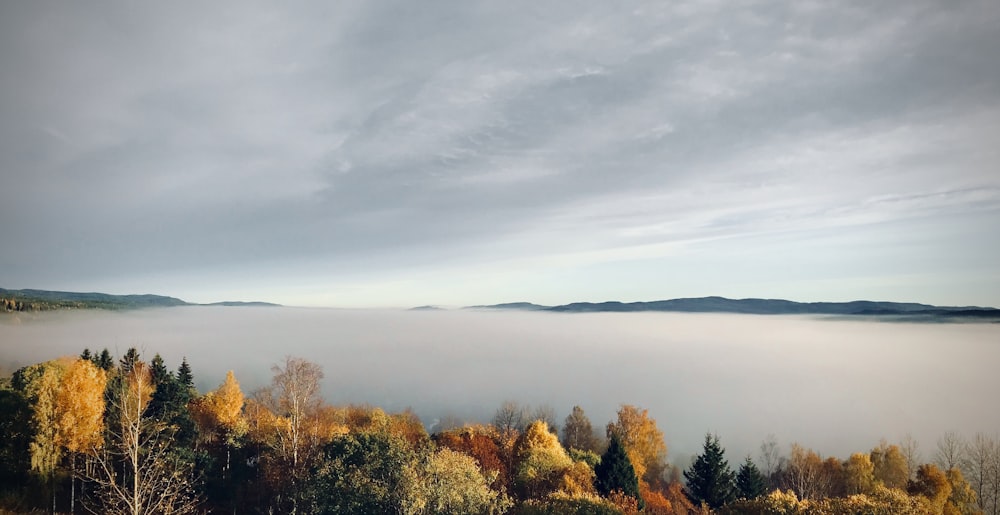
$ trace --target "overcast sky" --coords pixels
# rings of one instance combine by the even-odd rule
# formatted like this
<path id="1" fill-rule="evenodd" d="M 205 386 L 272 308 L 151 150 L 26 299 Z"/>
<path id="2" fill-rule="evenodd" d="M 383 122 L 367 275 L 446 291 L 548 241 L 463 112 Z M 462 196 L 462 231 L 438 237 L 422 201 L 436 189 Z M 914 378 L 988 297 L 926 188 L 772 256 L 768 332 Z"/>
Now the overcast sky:
<path id="1" fill-rule="evenodd" d="M 258 299 L 298 305 L 359 306 L 456 305 L 512 301 L 647 300 L 689 296 L 778 297 L 804 301 L 869 299 L 1000 306 L 1000 3 L 995 0 L 774 2 L 436 1 L 280 2 L 54 2 L 34 0 L 0 2 L 0 287 L 167 294 L 191 301 Z"/>

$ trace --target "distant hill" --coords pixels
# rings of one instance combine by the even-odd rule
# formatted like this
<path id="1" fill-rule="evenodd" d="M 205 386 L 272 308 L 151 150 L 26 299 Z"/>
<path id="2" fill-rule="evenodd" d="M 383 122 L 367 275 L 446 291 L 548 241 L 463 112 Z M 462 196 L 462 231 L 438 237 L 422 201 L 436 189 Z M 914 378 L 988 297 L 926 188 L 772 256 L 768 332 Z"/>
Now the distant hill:
<path id="1" fill-rule="evenodd" d="M 191 305 L 212 306 L 221 306 L 244 307 L 281 307 L 280 304 L 258 301 L 221 301 L 223 302 L 218 302 L 203 304 L 193 304 Z"/>
<path id="2" fill-rule="evenodd" d="M 550 306 L 547 306 L 535 304 L 528 302 L 514 302 L 512 303 L 505 303 L 490 305 L 480 305 L 463 307 L 463 309 L 486 309 L 509 310 L 530 310 L 534 311 L 543 310 L 549 310 L 554 309 Z"/>
<path id="3" fill-rule="evenodd" d="M 260 302 L 227 301 L 208 304 L 194 304 L 173 297 L 149 294 L 129 295 L 119 295 L 91 292 L 70 292 L 28 289 L 12 290 L 0 288 L 0 311 L 44 311 L 66 309 L 95 309 L 120 310 L 161 307 L 209 305 L 216 306 L 280 306 L 276 304 Z"/>
<path id="4" fill-rule="evenodd" d="M 576 313 L 597 312 L 650 312 L 729 313 L 771 315 L 804 314 L 817 315 L 874 316 L 880 317 L 1000 319 L 1000 310 L 988 307 L 953 307 L 911 303 L 865 301 L 804 303 L 780 299 L 735 299 L 713 296 L 698 298 L 689 298 L 627 303 L 612 301 L 595 303 L 580 302 L 548 307 L 525 302 L 468 307 L 478 309 L 514 309 Z"/>

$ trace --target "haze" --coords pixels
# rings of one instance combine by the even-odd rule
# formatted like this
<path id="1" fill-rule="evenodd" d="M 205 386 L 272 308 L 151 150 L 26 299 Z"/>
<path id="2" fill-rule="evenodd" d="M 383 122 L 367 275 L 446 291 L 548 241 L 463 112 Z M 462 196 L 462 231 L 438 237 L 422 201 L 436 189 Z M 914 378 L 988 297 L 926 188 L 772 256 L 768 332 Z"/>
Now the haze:
<path id="1" fill-rule="evenodd" d="M 0 326 L 0 365 L 7 369 L 60 356 L 108 347 L 117 356 L 136 345 L 147 360 L 158 351 L 174 369 L 186 355 L 202 392 L 216 387 L 232 368 L 246 393 L 269 382 L 271 366 L 288 354 L 304 357 L 324 366 L 324 397 L 332 404 L 370 403 L 394 412 L 411 406 L 429 427 L 441 416 L 487 421 L 504 400 L 553 406 L 560 422 L 574 404 L 582 405 L 598 428 L 604 425 L 622 402 L 647 407 L 665 434 L 672 461 L 681 463 L 700 446 L 705 431 L 718 432 L 728 449 L 731 463 L 756 450 L 761 440 L 773 432 L 786 451 L 791 441 L 840 457 L 875 446 L 881 438 L 896 441 L 909 432 L 929 455 L 937 438 L 946 431 L 995 433 L 1000 426 L 1000 412 L 986 407 L 1000 386 L 995 364 L 1000 363 L 1000 325 L 882 323 L 852 319 L 701 314 L 628 313 L 572 314 L 513 312 L 349 310 L 297 308 L 223 308 L 189 307 L 125 312 L 61 312 L 4 318 Z"/>

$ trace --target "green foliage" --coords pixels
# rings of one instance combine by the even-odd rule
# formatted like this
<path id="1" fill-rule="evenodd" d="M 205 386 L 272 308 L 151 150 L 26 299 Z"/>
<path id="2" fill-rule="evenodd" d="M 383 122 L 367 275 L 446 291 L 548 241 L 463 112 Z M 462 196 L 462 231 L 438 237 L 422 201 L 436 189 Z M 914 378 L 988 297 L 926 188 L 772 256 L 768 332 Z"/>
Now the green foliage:
<path id="1" fill-rule="evenodd" d="M 694 462 L 689 469 L 684 471 L 684 476 L 687 482 L 686 493 L 693 503 L 697 505 L 703 503 L 712 508 L 718 508 L 731 501 L 735 498 L 734 485 L 734 475 L 724 457 L 724 450 L 720 445 L 718 436 L 706 434 L 703 453 L 697 456 Z"/>
<path id="2" fill-rule="evenodd" d="M 634 469 L 625 449 L 617 433 L 611 433 L 607 450 L 601 457 L 601 461 L 595 468 L 596 479 L 595 484 L 599 493 L 606 496 L 615 491 L 619 491 L 638 500 L 641 500 L 638 481 Z"/>
<path id="3" fill-rule="evenodd" d="M 403 505 L 405 498 L 406 477 L 405 470 L 418 458 L 403 439 L 383 431 L 354 433 L 338 437 L 324 447 L 319 465 L 311 471 L 305 494 L 314 512 L 334 514 L 375 513 L 397 513 Z"/>
<path id="4" fill-rule="evenodd" d="M 767 480 L 748 456 L 745 461 L 741 466 L 736 476 L 736 489 L 737 497 L 745 499 L 753 499 L 761 496 L 767 493 Z"/>

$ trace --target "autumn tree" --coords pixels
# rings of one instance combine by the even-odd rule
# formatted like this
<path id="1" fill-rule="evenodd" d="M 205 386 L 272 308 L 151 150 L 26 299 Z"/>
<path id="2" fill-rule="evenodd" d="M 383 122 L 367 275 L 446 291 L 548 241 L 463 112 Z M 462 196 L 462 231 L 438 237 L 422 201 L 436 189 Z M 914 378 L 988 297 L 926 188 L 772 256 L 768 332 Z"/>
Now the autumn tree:
<path id="1" fill-rule="evenodd" d="M 191 402 L 190 411 L 198 427 L 199 441 L 213 450 L 215 455 L 221 455 L 208 478 L 208 493 L 211 500 L 227 505 L 233 505 L 235 490 L 232 486 L 233 470 L 233 452 L 243 447 L 243 437 L 247 434 L 248 426 L 243 416 L 244 396 L 232 371 L 229 370 L 223 383 L 215 390 Z"/>
<path id="2" fill-rule="evenodd" d="M 416 453 L 404 439 L 384 431 L 361 431 L 338 436 L 324 446 L 318 459 L 314 461 L 310 474 L 304 474 L 303 505 L 308 505 L 308 511 L 312 513 L 348 514 L 357 513 L 403 513 L 413 485 L 409 482 L 414 478 L 406 472 L 418 458 Z"/>
<path id="3" fill-rule="evenodd" d="M 412 461 L 404 472 L 406 485 L 403 505 L 405 513 L 453 515 L 478 514 L 488 515 L 504 513 L 513 503 L 506 495 L 490 488 L 496 472 L 484 474 L 473 458 L 462 453 L 443 448 L 422 458 Z"/>
<path id="4" fill-rule="evenodd" d="M 909 481 L 907 491 L 912 495 L 919 495 L 926 498 L 933 514 L 943 514 L 947 503 L 951 495 L 952 488 L 946 474 L 932 464 L 925 464 L 918 467 L 914 480 Z"/>
<path id="5" fill-rule="evenodd" d="M 602 495 L 607 496 L 616 491 L 621 492 L 636 499 L 640 499 L 639 482 L 632 463 L 618 433 L 619 432 L 610 432 L 608 446 L 602 457 L 601 461 L 595 469 L 596 478 L 595 482 L 598 492 Z"/>
<path id="6" fill-rule="evenodd" d="M 530 424 L 518 439 L 515 445 L 515 454 L 517 461 L 515 477 L 515 485 L 525 498 L 540 497 L 558 489 L 562 478 L 566 471 L 574 464 L 559 442 L 557 436 L 549 431 L 549 427 L 544 421 L 538 420 Z"/>
<path id="7" fill-rule="evenodd" d="M 617 421 L 608 424 L 607 431 L 609 439 L 612 434 L 617 434 L 622 444 L 626 449 L 636 474 L 640 480 L 654 486 L 658 485 L 662 482 L 663 474 L 666 470 L 666 461 L 667 451 L 662 432 L 656 427 L 656 421 L 648 416 L 648 410 L 643 410 L 631 405 L 622 405 L 617 414 Z"/>
<path id="8" fill-rule="evenodd" d="M 687 494 L 695 505 L 704 504 L 714 509 L 722 506 L 735 498 L 734 485 L 734 475 L 724 457 L 724 450 L 721 446 L 717 435 L 706 434 L 703 446 L 703 452 L 696 457 L 690 468 L 684 471 L 684 476 L 687 481 Z"/>
<path id="9" fill-rule="evenodd" d="M 287 356 L 283 366 L 272 366 L 273 377 L 271 386 L 256 393 L 253 410 L 256 420 L 250 425 L 255 439 L 265 447 L 264 466 L 269 468 L 268 476 L 279 488 L 287 493 L 288 506 L 282 509 L 296 514 L 301 493 L 300 487 L 321 447 L 329 438 L 324 438 L 316 431 L 322 400 L 320 393 L 320 382 L 324 375 L 320 366 L 305 359 Z"/>
<path id="10" fill-rule="evenodd" d="M 951 493 L 946 506 L 946 513 L 949 515 L 976 515 L 982 513 L 979 508 L 978 500 L 975 492 L 971 486 L 964 478 L 961 471 L 957 468 L 953 468 L 946 471 L 946 475 L 951 486 Z"/>
<path id="11" fill-rule="evenodd" d="M 106 372 L 94 365 L 91 361 L 82 358 L 74 361 L 67 367 L 55 398 L 56 412 L 56 443 L 68 452 L 70 459 L 71 485 L 70 512 L 75 514 L 77 468 L 76 464 L 77 456 L 93 457 L 104 443 L 104 396 L 107 379 Z"/>
<path id="12" fill-rule="evenodd" d="M 90 501 L 88 508 L 94 512 L 135 515 L 157 513 L 185 514 L 197 512 L 201 500 L 197 493 L 197 483 L 191 462 L 177 459 L 172 451 L 173 429 L 151 417 L 147 411 L 153 394 L 153 385 L 149 367 L 136 358 L 123 362 L 124 370 L 119 370 L 120 377 L 112 385 L 111 399 L 113 418 L 109 421 L 106 433 L 107 442 L 95 457 L 95 471 L 85 473 L 85 477 L 96 486 L 96 499 Z"/>
<path id="13" fill-rule="evenodd" d="M 14 385 L 27 399 L 32 411 L 30 431 L 33 435 L 28 446 L 31 471 L 46 482 L 52 502 L 52 510 L 56 511 L 56 495 L 55 484 L 56 472 L 62 456 L 62 448 L 58 442 L 59 434 L 57 406 L 56 400 L 59 392 L 62 377 L 65 371 L 66 363 L 62 361 L 49 361 L 20 369 L 14 374 L 13 381 Z"/>
<path id="14" fill-rule="evenodd" d="M 578 406 L 574 406 L 571 413 L 566 417 L 563 427 L 563 446 L 567 449 L 576 449 L 584 451 L 600 452 L 600 443 L 594 431 L 590 420 L 584 412 L 582 408 Z"/>
<path id="15" fill-rule="evenodd" d="M 866 494 L 872 492 L 875 486 L 874 465 L 869 454 L 861 453 L 853 453 L 844 464 L 845 490 L 846 495 Z"/>
<path id="16" fill-rule="evenodd" d="M 909 473 L 906 458 L 900 448 L 896 445 L 887 445 L 884 441 L 880 446 L 873 449 L 870 454 L 871 460 L 874 466 L 874 473 L 875 479 L 889 488 L 901 489 L 905 489 L 909 480 Z"/>
<path id="17" fill-rule="evenodd" d="M 497 442 L 498 436 L 496 429 L 491 426 L 466 426 L 459 428 L 451 429 L 434 435 L 434 440 L 438 446 L 466 454 L 475 459 L 487 477 L 494 478 L 491 485 L 494 489 L 502 489 L 510 492 L 513 487 L 512 476 L 508 468 L 504 453 Z"/>
<path id="18" fill-rule="evenodd" d="M 812 450 L 804 448 L 797 444 L 793 444 L 789 459 L 783 475 L 786 486 L 791 489 L 802 499 L 815 499 L 825 497 L 828 488 L 827 478 L 824 472 L 822 458 Z"/>
<path id="19" fill-rule="evenodd" d="M 735 484 L 737 497 L 745 499 L 754 499 L 767 493 L 767 480 L 748 455 L 740 468 L 736 476 Z"/>

